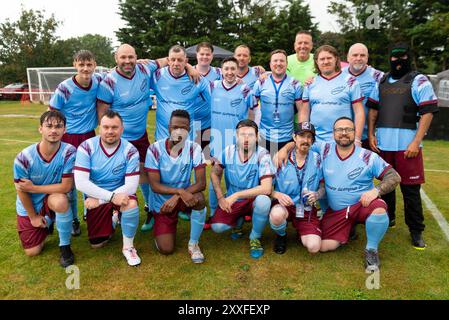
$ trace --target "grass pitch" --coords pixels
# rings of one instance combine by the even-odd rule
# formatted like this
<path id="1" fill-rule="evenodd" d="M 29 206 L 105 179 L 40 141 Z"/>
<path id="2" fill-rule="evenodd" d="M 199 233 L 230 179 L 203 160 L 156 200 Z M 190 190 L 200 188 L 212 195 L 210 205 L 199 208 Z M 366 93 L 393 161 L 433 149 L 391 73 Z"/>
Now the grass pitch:
<path id="1" fill-rule="evenodd" d="M 427 251 L 417 251 L 410 244 L 409 234 L 404 222 L 401 200 L 398 204 L 396 229 L 389 229 L 380 247 L 381 268 L 380 275 L 380 289 L 368 290 L 365 283 L 368 275 L 363 270 L 363 251 L 365 243 L 364 226 L 359 226 L 357 230 L 359 239 L 331 253 L 311 255 L 294 241 L 295 231 L 289 226 L 288 230 L 289 236 L 288 251 L 283 255 L 277 255 L 272 251 L 273 233 L 267 225 L 263 238 L 265 254 L 259 261 L 249 258 L 249 223 L 244 226 L 245 238 L 235 241 L 231 240 L 228 233 L 219 235 L 209 231 L 204 231 L 200 243 L 207 260 L 203 265 L 192 264 L 186 248 L 189 236 L 189 222 L 179 220 L 176 252 L 170 256 L 161 256 L 155 249 L 152 233 L 137 233 L 135 244 L 143 263 L 137 268 L 129 267 L 121 253 L 121 232 L 116 232 L 112 241 L 104 248 L 97 250 L 91 249 L 88 243 L 86 225 L 82 222 L 82 236 L 71 240 L 80 274 L 80 290 L 68 290 L 65 285 L 68 274 L 58 264 L 59 254 L 57 232 L 47 239 L 44 250 L 40 256 L 32 258 L 25 256 L 19 242 L 16 226 L 15 201 L 16 195 L 13 183 L 12 166 L 15 155 L 30 144 L 39 140 L 38 117 L 47 107 L 39 105 L 0 102 L 0 203 L 0 299 L 224 299 L 426 299 L 449 299 L 449 243 L 429 211 L 425 210 L 425 222 L 427 226 L 424 236 L 428 246 Z M 427 181 L 423 188 L 445 217 L 449 221 L 448 193 L 449 189 L 449 142 L 437 141 L 426 141 L 424 151 Z M 148 131 L 151 136 L 154 132 L 155 112 L 149 112 Z M 140 224 L 146 218 L 141 209 Z"/>

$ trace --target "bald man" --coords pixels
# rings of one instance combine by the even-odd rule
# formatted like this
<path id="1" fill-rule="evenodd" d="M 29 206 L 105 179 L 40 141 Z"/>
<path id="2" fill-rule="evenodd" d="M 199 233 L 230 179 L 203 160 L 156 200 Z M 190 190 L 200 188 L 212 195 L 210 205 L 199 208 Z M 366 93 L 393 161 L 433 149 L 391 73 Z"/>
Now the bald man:
<path id="1" fill-rule="evenodd" d="M 114 111 L 120 114 L 123 119 L 124 128 L 123 137 L 135 146 L 139 152 L 140 160 L 140 184 L 147 208 L 149 193 L 148 179 L 142 170 L 145 159 L 147 149 L 150 145 L 146 129 L 147 123 L 147 115 L 152 102 L 150 95 L 150 80 L 153 73 L 158 69 L 167 65 L 167 58 L 159 59 L 155 61 L 151 61 L 145 65 L 137 63 L 137 55 L 134 48 L 128 44 L 123 44 L 117 50 L 115 54 L 116 67 L 113 71 L 109 73 L 101 83 L 97 95 L 97 111 L 99 120 L 109 108 Z"/>
<path id="2" fill-rule="evenodd" d="M 363 103 L 365 110 L 365 115 L 369 114 L 366 104 L 372 91 L 382 78 L 384 73 L 368 65 L 369 54 L 368 49 L 363 43 L 356 43 L 351 46 L 347 55 L 348 66 L 342 69 L 343 73 L 349 74 L 355 77 L 359 83 L 364 97 Z M 366 149 L 370 149 L 367 135 L 368 131 L 367 120 L 365 122 L 362 138 L 362 147 Z"/>

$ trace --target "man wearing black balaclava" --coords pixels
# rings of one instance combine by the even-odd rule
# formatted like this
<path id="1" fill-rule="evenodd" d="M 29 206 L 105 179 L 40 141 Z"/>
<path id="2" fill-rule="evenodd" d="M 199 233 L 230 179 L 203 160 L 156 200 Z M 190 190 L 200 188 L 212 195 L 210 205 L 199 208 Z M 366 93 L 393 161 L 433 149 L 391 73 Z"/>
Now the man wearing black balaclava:
<path id="1" fill-rule="evenodd" d="M 422 233 L 425 227 L 420 192 L 420 188 L 424 181 L 424 169 L 421 143 L 429 128 L 434 114 L 438 112 L 437 99 L 430 82 L 427 77 L 413 70 L 411 61 L 413 57 L 410 48 L 404 42 L 393 45 L 390 51 L 390 71 L 383 78 L 378 85 L 372 92 L 367 105 L 369 109 L 368 124 L 368 136 L 372 150 L 379 153 L 383 159 L 393 166 L 401 176 L 401 190 L 404 201 L 404 211 L 405 221 L 410 231 L 413 246 L 419 250 L 424 250 L 426 246 Z M 391 227 L 395 227 L 395 191 L 381 197 L 387 203 Z"/>

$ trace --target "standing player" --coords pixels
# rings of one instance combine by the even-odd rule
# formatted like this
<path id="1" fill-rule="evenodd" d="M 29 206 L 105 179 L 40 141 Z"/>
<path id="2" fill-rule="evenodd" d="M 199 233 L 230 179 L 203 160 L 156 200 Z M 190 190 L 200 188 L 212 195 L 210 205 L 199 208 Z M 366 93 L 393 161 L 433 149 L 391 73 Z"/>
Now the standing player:
<path id="1" fill-rule="evenodd" d="M 421 233 L 425 230 L 423 211 L 420 192 L 421 184 L 425 183 L 424 174 L 424 168 L 422 152 L 422 141 L 430 126 L 434 113 L 438 113 L 437 98 L 427 77 L 411 69 L 412 53 L 406 44 L 400 43 L 393 46 L 390 53 L 390 71 L 373 91 L 368 103 L 369 111 L 369 138 L 372 149 L 377 152 L 398 171 L 402 178 L 400 187 L 403 195 L 405 220 L 410 232 L 413 246 L 419 250 L 423 250 L 427 247 Z M 382 196 L 390 210 L 391 227 L 395 225 L 395 214 L 396 204 L 395 191 Z M 377 129 L 376 136 L 373 128 Z"/>
<path id="2" fill-rule="evenodd" d="M 121 137 L 124 130 L 122 118 L 118 113 L 108 109 L 101 118 L 99 136 L 87 140 L 81 144 L 77 151 L 75 166 L 75 181 L 77 189 L 86 195 L 85 206 L 87 210 L 86 218 L 89 240 L 92 248 L 100 248 L 108 242 L 114 232 L 113 219 L 114 211 L 121 211 L 121 225 L 123 237 L 123 248 L 122 252 L 130 266 L 138 266 L 141 262 L 133 243 L 139 220 L 139 210 L 135 194 L 137 189 L 139 177 L 139 157 L 138 150 L 130 143 Z"/>
<path id="3" fill-rule="evenodd" d="M 363 43 L 356 43 L 350 47 L 347 57 L 349 64 L 348 66 L 342 69 L 343 74 L 355 76 L 361 88 L 364 99 L 363 103 L 365 112 L 366 119 L 362 136 L 362 147 L 366 149 L 370 149 L 368 138 L 368 123 L 367 119 L 368 111 L 366 104 L 372 92 L 383 76 L 383 72 L 375 69 L 367 64 L 369 56 L 368 49 Z"/>
<path id="4" fill-rule="evenodd" d="M 302 86 L 298 81 L 286 75 L 287 61 L 287 53 L 283 50 L 274 50 L 270 56 L 270 68 L 272 73 L 266 80 L 259 79 L 254 86 L 253 92 L 257 100 L 260 100 L 260 110 L 261 116 L 260 127 L 262 144 L 272 155 L 286 144 L 292 141 L 295 111 L 300 111 L 302 94 Z"/>
<path id="5" fill-rule="evenodd" d="M 214 81 L 212 89 L 211 116 L 211 129 L 212 137 L 210 147 L 210 154 L 213 162 L 215 162 L 215 158 L 229 145 L 235 144 L 235 129 L 239 121 L 249 118 L 254 121 L 254 114 L 252 110 L 254 106 L 254 99 L 249 86 L 243 83 L 237 81 L 238 61 L 233 57 L 223 59 L 222 66 L 223 81 Z M 217 207 L 217 199 L 211 182 L 209 186 L 209 197 L 210 215 L 212 217 Z M 210 229 L 209 221 L 205 224 L 205 229 Z"/>
<path id="6" fill-rule="evenodd" d="M 96 108 L 97 90 L 102 80 L 101 74 L 94 74 L 96 63 L 94 55 L 89 50 L 81 50 L 74 54 L 73 65 L 77 71 L 76 75 L 67 79 L 60 83 L 50 101 L 49 106 L 50 110 L 58 110 L 62 112 L 66 118 L 67 123 L 66 132 L 61 141 L 71 144 L 76 148 L 84 141 L 95 136 L 95 129 L 98 123 Z M 72 236 L 79 236 L 81 232 L 80 227 L 80 223 L 78 218 L 77 195 L 76 189 L 73 189 L 70 199 L 73 216 L 72 231 Z"/>
<path id="7" fill-rule="evenodd" d="M 145 161 L 145 157 L 149 142 L 146 127 L 149 108 L 152 104 L 150 93 L 150 82 L 152 74 L 160 67 L 165 66 L 167 62 L 166 58 L 155 61 L 150 61 L 149 65 L 137 64 L 137 56 L 133 47 L 127 44 L 123 44 L 117 50 L 115 54 L 115 59 L 117 66 L 112 72 L 108 73 L 98 90 L 97 99 L 97 110 L 99 118 L 110 108 L 120 114 L 123 119 L 124 127 L 123 138 L 127 140 L 136 147 L 139 152 L 141 169 L 140 184 L 141 190 L 146 204 L 144 209 L 148 212 L 147 221 L 147 228 L 151 229 L 152 225 L 148 207 L 150 191 L 147 178 L 142 169 Z"/>
<path id="8" fill-rule="evenodd" d="M 196 85 L 187 75 L 186 67 L 187 65 L 187 57 L 185 49 L 182 46 L 176 45 L 170 48 L 169 53 L 168 62 L 169 66 L 159 70 L 153 75 L 151 86 L 155 92 L 157 101 L 156 122 L 156 131 L 155 136 L 156 140 L 166 139 L 169 135 L 168 129 L 170 116 L 173 111 L 179 109 L 185 110 L 189 113 L 191 122 L 190 129 L 194 128 L 193 127 L 195 105 L 199 101 L 196 99 L 201 99 L 206 103 L 210 104 L 210 83 L 202 77 Z M 192 131 L 190 136 L 194 137 Z"/>
<path id="9" fill-rule="evenodd" d="M 251 55 L 250 48 L 245 45 L 239 45 L 234 52 L 234 56 L 238 62 L 238 72 L 237 76 L 243 81 L 252 89 L 254 85 L 257 80 L 265 71 L 261 66 L 250 67 L 249 64 L 251 61 Z"/>
<path id="10" fill-rule="evenodd" d="M 343 117 L 336 120 L 333 131 L 335 143 L 324 143 L 321 151 L 322 163 L 322 170 L 329 207 L 321 220 L 322 237 L 321 252 L 331 251 L 348 242 L 351 228 L 358 223 L 365 223 L 366 228 L 367 244 L 365 250 L 365 266 L 367 270 L 374 271 L 378 269 L 380 265 L 378 254 L 378 246 L 388 228 L 389 222 L 386 203 L 378 197 L 394 190 L 400 180 L 398 173 L 387 163 L 375 153 L 355 145 L 355 129 L 354 122 L 349 118 Z M 373 183 L 373 177 L 382 181 L 375 187 Z"/>
<path id="11" fill-rule="evenodd" d="M 194 263 L 203 263 L 204 257 L 199 246 L 199 241 L 203 228 L 206 216 L 205 200 L 202 192 L 206 187 L 206 178 L 204 157 L 198 144 L 187 139 L 190 131 L 190 114 L 184 110 L 174 110 L 170 116 L 169 129 L 169 137 L 160 140 L 151 145 L 147 152 L 145 169 L 148 173 L 153 195 L 153 204 L 155 223 L 154 228 L 155 242 L 160 254 L 172 254 L 175 247 L 176 229 L 179 211 L 191 211 L 191 220 L 190 240 L 188 246 L 188 250 Z M 195 182 L 192 186 L 190 181 L 192 169 L 195 171 Z"/>
<path id="12" fill-rule="evenodd" d="M 337 50 L 330 46 L 326 45 L 317 49 L 314 56 L 316 70 L 319 72 L 313 83 L 305 87 L 303 95 L 303 104 L 300 114 L 300 121 L 309 121 L 316 127 L 316 137 L 318 142 L 328 142 L 332 141 L 332 135 L 333 125 L 336 119 L 344 116 L 352 118 L 353 113 L 355 119 L 356 127 L 355 138 L 356 144 L 361 145 L 361 141 L 365 120 L 365 115 L 362 102 L 363 98 L 362 92 L 360 86 L 354 76 L 344 74 L 341 72 L 340 61 Z"/>
<path id="13" fill-rule="evenodd" d="M 272 189 L 272 182 L 275 171 L 269 153 L 265 148 L 258 146 L 258 128 L 255 122 L 251 120 L 242 120 L 236 125 L 237 137 L 236 144 L 226 147 L 215 162 L 211 176 L 214 189 L 218 199 L 218 207 L 211 221 L 212 229 L 219 234 L 233 228 L 231 236 L 234 239 L 241 237 L 242 233 L 241 228 L 245 214 L 252 212 L 252 230 L 250 236 L 250 256 L 256 259 L 260 258 L 264 252 L 260 239 L 264 228 L 268 220 L 271 202 L 268 196 Z M 227 193 L 224 196 L 221 186 L 221 179 L 224 170 Z"/>
<path id="14" fill-rule="evenodd" d="M 210 142 L 211 136 L 210 127 L 211 129 L 211 104 L 205 100 L 198 96 L 195 106 L 194 116 L 195 120 L 196 142 L 200 144 L 203 151 Z M 212 45 L 208 42 L 202 42 L 197 45 L 196 51 L 197 53 L 196 57 L 198 64 L 193 67 L 207 80 L 211 83 L 221 79 L 221 69 L 216 67 L 211 67 L 211 63 L 214 57 L 213 55 L 214 49 Z M 200 127 L 197 131 L 198 126 Z"/>
<path id="15" fill-rule="evenodd" d="M 66 120 L 63 114 L 58 111 L 47 111 L 41 115 L 39 131 L 42 136 L 41 141 L 28 147 L 18 154 L 14 162 L 14 182 L 17 192 L 16 208 L 17 212 L 17 227 L 20 239 L 26 255 L 33 256 L 39 255 L 44 246 L 45 239 L 53 227 L 54 220 L 56 219 L 56 225 L 59 235 L 59 245 L 61 254 L 60 265 L 66 267 L 74 263 L 74 255 L 70 247 L 71 235 L 72 213 L 67 194 L 73 189 L 73 168 L 76 150 L 72 145 L 61 142 L 66 126 Z"/>
<path id="16" fill-rule="evenodd" d="M 294 228 L 297 230 L 298 238 L 310 253 L 316 253 L 320 250 L 321 242 L 321 231 L 320 222 L 317 216 L 317 211 L 313 204 L 324 195 L 324 187 L 319 188 L 321 175 L 321 162 L 319 154 L 310 150 L 315 138 L 315 128 L 308 122 L 301 122 L 298 126 L 294 133 L 295 149 L 290 152 L 288 162 L 277 171 L 275 182 L 275 189 L 272 194 L 273 202 L 270 214 L 270 223 L 271 227 L 277 234 L 274 245 L 274 251 L 279 254 L 283 254 L 286 250 L 287 244 L 287 237 L 286 233 L 287 221 L 292 221 Z"/>
<path id="17" fill-rule="evenodd" d="M 312 34 L 307 31 L 299 31 L 296 35 L 294 45 L 295 54 L 289 55 L 288 58 L 288 65 L 286 73 L 293 78 L 299 81 L 303 86 L 307 80 L 316 75 L 315 71 L 314 60 L 313 56 L 311 52 L 313 48 L 313 41 Z"/>

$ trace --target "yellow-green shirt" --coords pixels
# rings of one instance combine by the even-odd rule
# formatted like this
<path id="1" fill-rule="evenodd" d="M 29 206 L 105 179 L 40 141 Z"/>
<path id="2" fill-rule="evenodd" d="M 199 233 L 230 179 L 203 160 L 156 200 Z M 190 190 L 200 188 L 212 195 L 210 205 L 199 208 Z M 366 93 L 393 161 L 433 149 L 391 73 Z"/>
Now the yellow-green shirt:
<path id="1" fill-rule="evenodd" d="M 312 53 L 309 55 L 309 59 L 304 62 L 298 61 L 296 54 L 293 54 L 288 57 L 287 75 L 288 75 L 301 82 L 302 86 L 304 84 L 305 80 L 316 75 L 314 71 L 314 62 Z"/>

